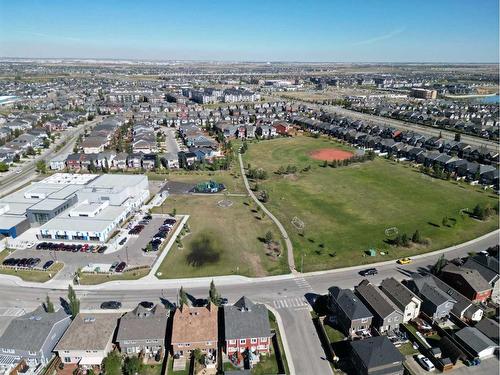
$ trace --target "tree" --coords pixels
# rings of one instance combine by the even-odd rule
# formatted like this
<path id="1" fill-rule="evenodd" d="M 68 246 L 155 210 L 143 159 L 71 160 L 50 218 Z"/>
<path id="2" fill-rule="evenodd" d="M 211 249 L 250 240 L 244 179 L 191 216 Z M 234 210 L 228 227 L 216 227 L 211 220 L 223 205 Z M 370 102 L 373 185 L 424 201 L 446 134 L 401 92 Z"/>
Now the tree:
<path id="1" fill-rule="evenodd" d="M 432 267 L 431 269 L 431 273 L 435 275 L 439 275 L 443 268 L 446 266 L 447 262 L 447 261 L 443 253 L 440 257 Z"/>
<path id="2" fill-rule="evenodd" d="M 47 169 L 46 162 L 44 160 L 40 160 L 36 162 L 36 170 L 40 173 L 45 174 Z"/>
<path id="3" fill-rule="evenodd" d="M 449 219 L 446 215 L 445 217 L 443 217 L 442 221 L 442 225 L 445 226 L 449 226 Z"/>
<path id="4" fill-rule="evenodd" d="M 122 374 L 121 367 L 121 357 L 118 351 L 114 350 L 115 351 L 110 352 L 104 359 L 102 363 L 104 370 L 104 374 L 107 375 L 120 375 Z"/>
<path id="5" fill-rule="evenodd" d="M 408 237 L 406 233 L 403 233 L 401 236 L 401 245 L 405 247 L 408 247 L 409 246 L 409 242 L 410 242 Z"/>
<path id="6" fill-rule="evenodd" d="M 46 298 L 45 305 L 45 309 L 47 313 L 54 313 L 55 311 L 54 305 L 53 304 L 50 299 L 49 295 L 47 295 Z"/>
<path id="7" fill-rule="evenodd" d="M 271 231 L 268 231 L 265 235 L 265 240 L 266 244 L 270 245 L 273 240 L 273 235 Z"/>
<path id="8" fill-rule="evenodd" d="M 174 207 L 172 211 L 172 216 L 176 216 L 177 211 L 175 207 Z"/>
<path id="9" fill-rule="evenodd" d="M 411 241 L 414 243 L 419 244 L 422 242 L 421 236 L 419 231 L 417 230 L 413 233 Z"/>
<path id="10" fill-rule="evenodd" d="M 182 307 L 183 305 L 187 305 L 188 299 L 187 300 L 187 295 L 182 286 L 181 287 L 179 291 L 179 306 Z"/>
<path id="11" fill-rule="evenodd" d="M 212 279 L 209 290 L 209 298 L 212 303 L 218 306 L 220 305 L 221 296 L 220 295 L 216 288 L 214 281 Z"/>
<path id="12" fill-rule="evenodd" d="M 123 373 L 126 375 L 134 375 L 141 372 L 142 364 L 140 360 L 137 356 L 133 356 L 131 357 L 127 357 L 124 362 L 123 369 Z"/>
<path id="13" fill-rule="evenodd" d="M 0 172 L 5 172 L 9 170 L 9 166 L 4 162 L 0 162 Z"/>
<path id="14" fill-rule="evenodd" d="M 153 251 L 153 247 L 150 241 L 146 246 L 146 252 L 149 252 Z"/>
<path id="15" fill-rule="evenodd" d="M 79 312 L 80 308 L 80 302 L 76 295 L 75 291 L 71 285 L 69 285 L 68 288 L 68 295 L 69 307 L 72 319 L 74 319 Z"/>
<path id="16" fill-rule="evenodd" d="M 326 160 L 324 160 L 322 166 L 323 168 L 324 166 L 324 168 L 328 166 L 328 161 Z"/>
<path id="17" fill-rule="evenodd" d="M 483 220 L 485 217 L 485 211 L 484 207 L 479 204 L 478 204 L 474 207 L 472 215 L 477 218 L 481 220 Z"/>

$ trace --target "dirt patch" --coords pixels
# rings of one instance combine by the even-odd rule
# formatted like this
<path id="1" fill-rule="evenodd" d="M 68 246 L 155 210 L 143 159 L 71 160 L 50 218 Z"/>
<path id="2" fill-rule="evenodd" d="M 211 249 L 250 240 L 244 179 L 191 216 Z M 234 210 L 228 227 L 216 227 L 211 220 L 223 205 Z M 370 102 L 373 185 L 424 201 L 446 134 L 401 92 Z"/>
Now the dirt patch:
<path id="1" fill-rule="evenodd" d="M 351 158 L 354 154 L 348 151 L 340 150 L 333 148 L 327 148 L 323 149 L 316 150 L 310 153 L 310 157 L 316 160 L 326 161 L 343 160 Z"/>
<path id="2" fill-rule="evenodd" d="M 279 242 L 273 241 L 269 244 L 265 244 L 264 246 L 265 246 L 266 255 L 270 257 L 271 259 L 276 260 L 281 255 L 281 251 Z"/>

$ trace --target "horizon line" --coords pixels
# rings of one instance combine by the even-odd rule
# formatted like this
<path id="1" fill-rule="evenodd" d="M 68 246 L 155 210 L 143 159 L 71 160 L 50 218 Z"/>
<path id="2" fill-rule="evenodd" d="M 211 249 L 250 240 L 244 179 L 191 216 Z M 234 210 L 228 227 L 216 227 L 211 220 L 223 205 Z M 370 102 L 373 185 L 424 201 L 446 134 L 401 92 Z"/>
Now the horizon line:
<path id="1" fill-rule="evenodd" d="M 438 65 L 447 64 L 456 65 L 460 64 L 473 65 L 499 65 L 500 61 L 495 62 L 465 61 L 462 62 L 458 61 L 331 61 L 311 61 L 289 60 L 241 60 L 221 59 L 222 60 L 213 59 L 151 59 L 111 57 L 26 57 L 4 56 L 0 56 L 0 60 L 8 61 L 12 60 L 85 60 L 110 61 L 156 62 L 156 63 L 167 62 L 198 62 L 221 63 L 262 63 L 266 64 L 277 63 L 300 64 L 440 64 Z"/>

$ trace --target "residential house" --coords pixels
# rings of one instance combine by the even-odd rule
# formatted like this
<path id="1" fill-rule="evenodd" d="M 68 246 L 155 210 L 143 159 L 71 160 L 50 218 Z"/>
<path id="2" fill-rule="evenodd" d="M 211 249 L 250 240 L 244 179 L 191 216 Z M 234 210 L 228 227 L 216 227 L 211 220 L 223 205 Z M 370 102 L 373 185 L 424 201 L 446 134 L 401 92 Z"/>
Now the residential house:
<path id="1" fill-rule="evenodd" d="M 427 275 L 413 274 L 411 279 L 406 281 L 405 285 L 418 296 L 422 300 L 421 311 L 434 320 L 439 320 L 447 318 L 453 307 L 457 301 L 443 291 L 433 282 L 432 275 Z"/>
<path id="2" fill-rule="evenodd" d="M 122 153 L 118 153 L 113 159 L 110 167 L 113 169 L 119 169 L 123 170 L 127 168 L 127 164 L 128 154 L 124 152 L 120 152 Z"/>
<path id="3" fill-rule="evenodd" d="M 380 286 L 380 288 L 385 294 L 403 313 L 403 324 L 418 317 L 420 310 L 422 300 L 402 284 L 392 277 L 383 280 Z"/>
<path id="4" fill-rule="evenodd" d="M 359 375 L 402 375 L 404 372 L 403 363 L 404 357 L 386 336 L 377 336 L 350 342 L 351 350 L 351 359 L 354 368 Z"/>
<path id="5" fill-rule="evenodd" d="M 466 348 L 470 352 L 474 355 L 481 359 L 493 356 L 496 349 L 498 349 L 498 345 L 491 340 L 479 330 L 473 327 L 465 327 L 455 333 L 454 338 L 455 336 L 456 341 Z"/>
<path id="6" fill-rule="evenodd" d="M 64 156 L 60 155 L 51 159 L 49 163 L 49 168 L 52 170 L 56 170 L 60 171 L 65 169 L 66 167 L 66 157 Z"/>
<path id="7" fill-rule="evenodd" d="M 485 280 L 489 283 L 492 288 L 492 292 L 491 297 L 493 301 L 500 301 L 500 283 L 499 266 L 499 262 L 497 258 L 492 256 L 487 256 L 480 254 L 470 257 L 469 256 L 467 260 L 462 266 L 469 269 L 474 269 L 478 271 Z"/>
<path id="8" fill-rule="evenodd" d="M 53 355 L 52 351 L 70 324 L 70 317 L 62 308 L 52 313 L 46 312 L 42 305 L 32 312 L 13 319 L 7 327 L 0 338 L 0 367 L 4 364 L 15 364 L 24 359 L 29 366 L 37 367 L 38 365 L 44 366 L 48 363 Z"/>
<path id="9" fill-rule="evenodd" d="M 500 331 L 500 327 L 499 323 L 493 320 L 488 318 L 484 318 L 473 327 L 477 329 L 481 332 L 491 340 L 497 345 L 499 345 L 500 344 L 499 337 Z"/>
<path id="10" fill-rule="evenodd" d="M 377 329 L 381 333 L 390 332 L 399 328 L 399 326 L 403 321 L 403 314 L 395 304 L 378 288 L 370 283 L 368 280 L 364 279 L 355 289 L 360 298 L 372 313 L 373 317 L 372 326 Z"/>
<path id="11" fill-rule="evenodd" d="M 346 335 L 353 336 L 358 332 L 370 329 L 372 323 L 373 315 L 358 297 L 349 289 L 343 289 L 336 287 L 331 287 L 329 290 L 328 306 L 331 313 L 330 320 L 334 319 L 334 322 Z"/>
<path id="12" fill-rule="evenodd" d="M 192 307 L 185 305 L 176 310 L 173 319 L 171 343 L 173 354 L 181 357 L 188 356 L 193 350 L 198 349 L 204 353 L 210 358 L 215 358 L 218 346 L 218 307 L 210 303 L 205 307 Z"/>
<path id="13" fill-rule="evenodd" d="M 234 356 L 233 362 L 238 362 L 242 360 L 241 355 L 245 351 L 249 354 L 251 362 L 259 362 L 259 354 L 268 354 L 271 343 L 271 333 L 267 307 L 262 304 L 256 304 L 246 297 L 242 296 L 233 306 L 224 306 L 224 329 L 225 349 L 228 356 Z"/>
<path id="14" fill-rule="evenodd" d="M 449 263 L 441 270 L 440 278 L 446 282 L 449 285 L 453 287 L 473 302 L 484 302 L 491 296 L 492 288 L 490 284 L 481 275 L 478 270 L 461 267 L 457 267 L 454 263 Z"/>
<path id="15" fill-rule="evenodd" d="M 108 141 L 106 137 L 100 136 L 90 136 L 86 138 L 85 138 L 81 144 L 82 149 L 85 154 L 96 154 L 103 151 L 108 144 Z"/>
<path id="16" fill-rule="evenodd" d="M 79 313 L 74 319 L 54 349 L 64 364 L 76 364 L 84 368 L 100 367 L 103 360 L 114 348 L 112 341 L 120 314 L 112 313 Z"/>
<path id="17" fill-rule="evenodd" d="M 150 309 L 144 307 L 139 304 L 135 309 L 123 315 L 120 320 L 116 340 L 122 353 L 129 356 L 142 354 L 149 358 L 161 358 L 165 352 L 165 346 L 167 323 L 169 312 L 163 305 L 157 305 Z"/>

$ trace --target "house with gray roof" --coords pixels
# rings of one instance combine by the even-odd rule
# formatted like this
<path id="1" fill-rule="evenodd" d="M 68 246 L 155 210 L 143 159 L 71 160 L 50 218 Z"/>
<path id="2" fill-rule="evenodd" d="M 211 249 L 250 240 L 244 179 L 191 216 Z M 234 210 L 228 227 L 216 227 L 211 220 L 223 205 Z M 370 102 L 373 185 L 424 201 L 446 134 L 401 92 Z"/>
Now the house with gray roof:
<path id="1" fill-rule="evenodd" d="M 46 365 L 51 359 L 53 349 L 71 323 L 70 317 L 62 308 L 53 313 L 49 313 L 44 310 L 42 305 L 32 312 L 13 319 L 5 330 L 0 339 L 0 364 L 16 364 L 23 358 L 28 365 L 33 367 Z"/>
<path id="2" fill-rule="evenodd" d="M 372 323 L 373 315 L 358 297 L 349 289 L 342 289 L 338 287 L 329 287 L 328 304 L 331 315 L 329 319 L 333 321 L 346 335 L 351 336 L 355 335 L 357 332 L 366 330 L 370 328 Z"/>
<path id="3" fill-rule="evenodd" d="M 243 295 L 233 306 L 224 306 L 224 329 L 226 352 L 229 357 L 233 356 L 236 363 L 241 353 L 249 351 L 251 360 L 258 361 L 260 354 L 268 354 L 271 341 L 271 332 L 267 307 L 262 304 L 256 304 Z"/>
<path id="4" fill-rule="evenodd" d="M 421 311 L 428 315 L 432 320 L 439 320 L 448 317 L 454 305 L 457 301 L 438 287 L 435 283 L 430 275 L 413 274 L 411 279 L 406 281 L 405 285 L 418 296 L 422 299 Z"/>
<path id="5" fill-rule="evenodd" d="M 169 312 L 163 305 L 157 305 L 149 309 L 139 305 L 135 309 L 125 314 L 120 320 L 116 340 L 120 348 L 121 352 L 129 356 L 136 355 L 141 353 L 151 358 L 161 357 L 165 351 L 165 344 L 167 325 L 167 321 L 169 316 Z"/>
<path id="6" fill-rule="evenodd" d="M 499 337 L 500 331 L 500 327 L 499 323 L 493 320 L 488 318 L 485 318 L 480 321 L 474 326 L 477 329 L 490 339 L 498 345 L 499 345 L 500 342 Z"/>
<path id="7" fill-rule="evenodd" d="M 399 326 L 403 321 L 403 314 L 395 304 L 378 288 L 370 283 L 368 280 L 364 279 L 356 288 L 356 292 L 374 316 L 372 326 L 378 330 L 381 333 L 389 332 L 399 328 Z"/>
<path id="8" fill-rule="evenodd" d="M 454 337 L 457 342 L 463 346 L 470 352 L 474 355 L 481 359 L 489 357 L 493 355 L 498 346 L 491 340 L 480 331 L 473 327 L 465 327 L 455 333 Z"/>
<path id="9" fill-rule="evenodd" d="M 402 375 L 404 371 L 403 364 L 404 357 L 395 347 L 386 336 L 377 336 L 350 342 L 352 350 L 351 357 L 352 364 L 359 374 L 364 375 L 372 374 L 375 375 Z"/>
<path id="10" fill-rule="evenodd" d="M 380 288 L 385 295 L 403 312 L 403 324 L 419 316 L 422 300 L 419 298 L 411 291 L 398 281 L 391 277 L 383 280 L 380 286 Z"/>
<path id="11" fill-rule="evenodd" d="M 461 266 L 470 269 L 474 269 L 478 271 L 481 275 L 490 285 L 492 288 L 491 300 L 495 301 L 500 301 L 500 286 L 499 263 L 498 259 L 494 257 L 490 256 L 485 256 L 481 254 L 472 257 L 468 257 L 467 261 Z"/>

